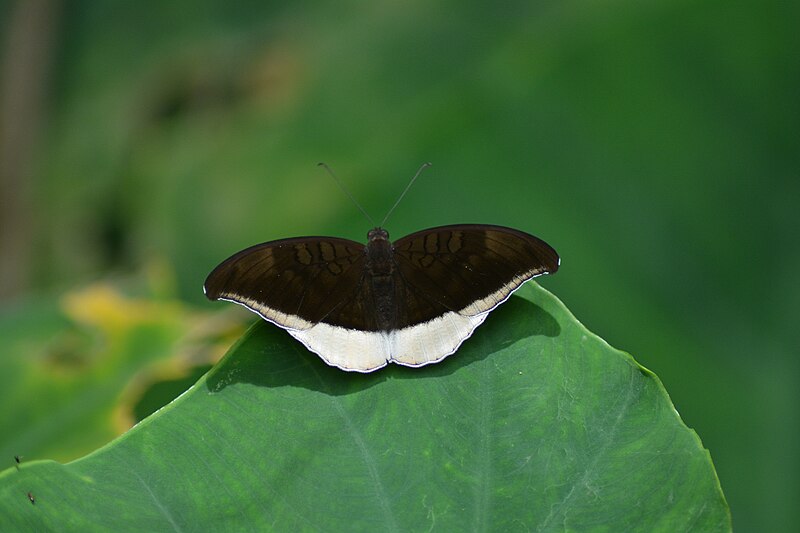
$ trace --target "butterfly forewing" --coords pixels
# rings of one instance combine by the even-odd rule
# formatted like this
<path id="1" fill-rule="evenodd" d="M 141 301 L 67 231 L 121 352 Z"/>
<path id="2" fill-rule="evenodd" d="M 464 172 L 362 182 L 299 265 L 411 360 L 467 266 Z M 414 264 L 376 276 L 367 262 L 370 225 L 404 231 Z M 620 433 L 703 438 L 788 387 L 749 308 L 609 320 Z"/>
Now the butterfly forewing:
<path id="1" fill-rule="evenodd" d="M 455 225 L 434 228 L 418 232 L 397 240 L 394 244 L 395 258 L 400 276 L 409 287 L 408 291 L 427 301 L 429 306 L 409 315 L 410 324 L 425 322 L 447 311 L 452 311 L 468 316 L 489 311 L 528 279 L 543 274 L 556 272 L 559 262 L 558 254 L 542 240 L 523 232 L 504 227 L 484 225 Z"/>
<path id="2" fill-rule="evenodd" d="M 338 314 L 342 316 L 360 312 L 348 306 L 363 283 L 365 253 L 363 245 L 346 239 L 319 237 L 307 237 L 275 241 L 254 246 L 232 256 L 212 271 L 205 283 L 206 296 L 213 299 L 227 299 L 241 304 L 284 327 L 298 329 L 305 329 L 327 317 Z"/>

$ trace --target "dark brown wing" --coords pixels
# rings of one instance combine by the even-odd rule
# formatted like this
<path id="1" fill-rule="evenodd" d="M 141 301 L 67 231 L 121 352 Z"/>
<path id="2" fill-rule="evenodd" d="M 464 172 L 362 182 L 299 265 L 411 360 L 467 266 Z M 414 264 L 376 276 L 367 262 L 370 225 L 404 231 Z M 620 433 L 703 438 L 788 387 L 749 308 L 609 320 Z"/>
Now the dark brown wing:
<path id="1" fill-rule="evenodd" d="M 425 322 L 448 311 L 452 311 L 468 316 L 479 314 L 490 310 L 503 301 L 524 282 L 539 275 L 557 272 L 559 265 L 559 257 L 555 250 L 542 240 L 526 233 L 506 227 L 486 225 L 452 225 L 423 230 L 397 240 L 394 244 L 394 255 L 399 274 L 404 283 L 407 296 L 403 320 L 409 325 Z"/>
<path id="2" fill-rule="evenodd" d="M 206 279 L 204 290 L 209 299 L 224 299 L 238 303 L 282 326 L 293 329 L 305 329 L 320 321 L 339 316 L 347 317 L 361 312 L 353 302 L 354 297 L 363 287 L 365 248 L 362 244 L 345 239 L 325 237 L 304 237 L 268 242 L 251 247 L 234 255 L 215 268 Z"/>

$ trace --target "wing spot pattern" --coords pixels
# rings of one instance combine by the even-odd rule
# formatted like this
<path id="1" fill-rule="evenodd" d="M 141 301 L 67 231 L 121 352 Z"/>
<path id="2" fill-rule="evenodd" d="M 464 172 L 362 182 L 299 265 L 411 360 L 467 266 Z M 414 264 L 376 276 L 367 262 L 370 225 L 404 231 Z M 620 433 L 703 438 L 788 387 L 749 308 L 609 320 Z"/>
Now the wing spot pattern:
<path id="1" fill-rule="evenodd" d="M 306 265 L 310 265 L 312 261 L 312 254 L 308 251 L 308 247 L 304 244 L 300 244 L 296 246 L 296 252 L 295 257 L 297 261 L 301 264 Z"/>
<path id="2" fill-rule="evenodd" d="M 447 243 L 447 248 L 450 253 L 455 253 L 459 251 L 462 247 L 462 232 L 454 231 L 449 234 L 449 237 Z"/>
<path id="3" fill-rule="evenodd" d="M 431 233 L 425 236 L 424 243 L 424 251 L 430 254 L 435 254 L 439 250 L 438 239 L 438 235 L 435 233 Z"/>
<path id="4" fill-rule="evenodd" d="M 326 262 L 332 262 L 336 257 L 336 252 L 334 248 L 330 243 L 324 241 L 321 242 L 319 247 L 320 249 L 322 260 Z"/>

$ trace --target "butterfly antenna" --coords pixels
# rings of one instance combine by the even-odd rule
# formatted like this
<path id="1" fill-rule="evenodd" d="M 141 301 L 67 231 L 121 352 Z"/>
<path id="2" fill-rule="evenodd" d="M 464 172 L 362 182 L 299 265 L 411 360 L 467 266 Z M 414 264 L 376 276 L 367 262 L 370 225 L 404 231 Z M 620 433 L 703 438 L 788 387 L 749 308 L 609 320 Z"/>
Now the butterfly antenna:
<path id="1" fill-rule="evenodd" d="M 408 184 L 400 196 L 381 222 L 380 227 L 383 227 L 387 221 L 394 210 L 406 194 L 423 170 L 433 165 L 429 162 L 426 162 L 420 167 Z"/>
<path id="2" fill-rule="evenodd" d="M 375 227 L 375 222 L 364 209 L 355 199 L 353 196 L 340 180 L 338 178 L 327 164 L 320 162 L 317 166 L 323 167 L 330 175 L 341 189 L 358 208 L 370 222 Z"/>

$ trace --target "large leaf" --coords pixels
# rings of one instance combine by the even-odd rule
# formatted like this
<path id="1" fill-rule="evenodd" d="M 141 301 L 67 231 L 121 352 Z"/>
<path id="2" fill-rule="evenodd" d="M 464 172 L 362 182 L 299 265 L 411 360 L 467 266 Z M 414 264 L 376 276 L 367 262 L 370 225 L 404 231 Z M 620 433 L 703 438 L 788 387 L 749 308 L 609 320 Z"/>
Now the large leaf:
<path id="1" fill-rule="evenodd" d="M 243 529 L 377 531 L 563 531 L 729 531 L 729 512 L 708 454 L 695 433 L 684 426 L 656 376 L 585 329 L 554 297 L 531 282 L 491 317 L 457 353 L 440 364 L 418 369 L 391 367 L 369 375 L 347 373 L 328 367 L 277 328 L 259 321 L 210 373 L 182 396 L 103 449 L 67 465 L 44 460 L 8 469 L 0 475 L 0 515 L 5 529 L 29 530 L 236 530 Z"/>

